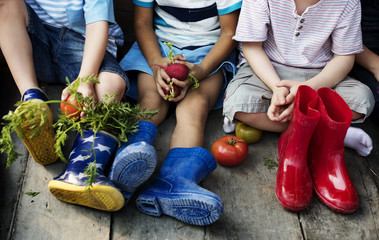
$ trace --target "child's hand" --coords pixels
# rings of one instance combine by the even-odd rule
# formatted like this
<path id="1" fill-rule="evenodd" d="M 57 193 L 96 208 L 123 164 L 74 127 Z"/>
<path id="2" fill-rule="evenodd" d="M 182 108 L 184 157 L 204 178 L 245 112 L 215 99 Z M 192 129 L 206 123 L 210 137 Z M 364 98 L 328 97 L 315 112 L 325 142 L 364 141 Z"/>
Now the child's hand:
<path id="1" fill-rule="evenodd" d="M 194 84 L 195 83 L 188 78 L 187 79 L 183 81 L 182 81 L 174 78 L 170 80 L 173 81 L 174 84 L 181 88 L 181 93 L 178 97 L 177 95 L 175 98 L 168 99 L 170 100 L 168 101 L 177 102 L 183 99 L 188 91 Z M 189 71 L 189 73 L 195 76 L 202 76 L 203 72 L 202 68 L 200 66 L 193 63 L 186 62 L 177 60 L 176 62 L 184 64 L 188 67 Z"/>
<path id="2" fill-rule="evenodd" d="M 292 111 L 291 110 L 287 111 L 288 105 L 289 104 L 286 99 L 286 98 L 289 94 L 290 93 L 288 88 L 284 87 L 278 87 L 273 91 L 273 95 L 271 100 L 271 104 L 268 109 L 267 114 L 270 120 L 273 121 L 280 122 L 284 122 L 288 120 L 289 116 Z"/>
<path id="3" fill-rule="evenodd" d="M 282 80 L 275 85 L 280 89 L 286 88 L 290 92 L 285 96 L 285 100 L 281 99 L 280 98 L 281 103 L 283 103 L 287 105 L 286 109 L 282 111 L 277 111 L 276 114 L 278 114 L 276 118 L 278 122 L 284 122 L 289 121 L 293 110 L 295 98 L 296 98 L 297 91 L 300 85 L 306 85 L 304 84 L 306 83 L 297 81 L 289 80 Z M 281 106 L 284 104 L 280 104 L 277 106 Z"/>
<path id="4" fill-rule="evenodd" d="M 169 90 L 169 86 L 168 84 L 171 80 L 171 79 L 167 74 L 164 69 L 159 66 L 159 65 L 164 66 L 168 66 L 171 62 L 169 58 L 161 58 L 160 60 L 150 66 L 153 71 L 153 76 L 156 83 L 157 91 L 161 97 L 167 100 L 163 90 L 164 88 L 167 92 Z"/>
<path id="5" fill-rule="evenodd" d="M 77 90 L 77 93 L 81 94 L 84 98 L 93 96 L 94 101 L 97 101 L 97 98 L 93 87 L 94 83 L 92 82 L 88 83 L 80 83 L 80 84 Z M 66 87 L 62 92 L 61 99 L 62 101 L 66 101 L 67 99 L 70 95 L 70 91 L 69 88 L 71 87 Z M 80 118 L 83 119 L 85 116 L 84 112 L 81 112 Z M 73 84 L 73 83 L 74 82 L 70 83 Z M 75 81 L 77 81 L 76 79 Z"/>

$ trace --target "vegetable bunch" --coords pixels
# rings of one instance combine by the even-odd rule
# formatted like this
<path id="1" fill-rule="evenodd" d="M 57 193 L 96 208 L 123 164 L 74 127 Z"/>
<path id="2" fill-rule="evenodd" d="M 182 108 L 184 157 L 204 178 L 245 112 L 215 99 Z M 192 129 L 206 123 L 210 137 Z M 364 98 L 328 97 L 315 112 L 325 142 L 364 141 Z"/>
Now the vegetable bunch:
<path id="1" fill-rule="evenodd" d="M 26 110 L 16 114 L 14 111 L 9 111 L 9 113 L 3 117 L 4 123 L 0 138 L 0 152 L 8 154 L 7 163 L 7 167 L 20 155 L 17 151 L 12 139 L 12 133 L 18 128 L 20 128 L 22 122 L 26 119 L 32 119 L 38 117 L 42 120 L 31 125 L 37 135 L 41 126 L 46 123 L 46 117 L 41 107 L 42 103 L 49 104 L 55 103 L 68 105 L 76 109 L 80 112 L 84 112 L 85 117 L 81 119 L 78 117 L 72 117 L 63 111 L 58 115 L 58 119 L 54 126 L 56 130 L 55 139 L 55 150 L 60 158 L 63 162 L 67 162 L 61 149 L 66 143 L 68 136 L 68 132 L 73 131 L 82 134 L 85 129 L 93 129 L 95 134 L 99 131 L 105 131 L 117 137 L 122 142 L 127 142 L 127 133 L 132 133 L 137 131 L 137 122 L 142 119 L 147 120 L 152 118 L 157 112 L 146 109 L 141 109 L 139 105 L 132 106 L 127 102 L 120 102 L 115 100 L 115 96 L 104 96 L 105 101 L 98 102 L 94 101 L 92 97 L 88 97 L 84 98 L 81 94 L 77 93 L 77 89 L 81 83 L 93 82 L 98 83 L 98 79 L 93 76 L 89 77 L 78 79 L 71 84 L 67 81 L 70 92 L 70 96 L 74 96 L 76 103 L 75 105 L 71 103 L 59 100 L 54 100 L 31 104 L 29 104 Z M 25 103 L 25 101 L 19 101 L 15 106 L 19 106 Z M 21 135 L 20 138 L 25 137 Z"/>
<path id="2" fill-rule="evenodd" d="M 174 44 L 172 43 L 168 43 L 164 42 L 164 44 L 168 46 L 169 50 L 169 59 L 171 60 L 171 64 L 167 66 L 163 66 L 158 64 L 153 64 L 160 67 L 164 69 L 170 78 L 174 78 L 180 81 L 185 81 L 188 77 L 190 81 L 194 83 L 194 88 L 198 88 L 199 84 L 197 78 L 193 75 L 189 73 L 189 69 L 185 64 L 181 63 L 175 63 L 175 61 L 173 56 L 174 50 L 170 47 Z M 180 87 L 176 85 L 171 81 L 169 84 L 169 90 L 163 89 L 163 91 L 167 99 L 174 98 L 180 95 L 181 93 L 181 89 Z"/>

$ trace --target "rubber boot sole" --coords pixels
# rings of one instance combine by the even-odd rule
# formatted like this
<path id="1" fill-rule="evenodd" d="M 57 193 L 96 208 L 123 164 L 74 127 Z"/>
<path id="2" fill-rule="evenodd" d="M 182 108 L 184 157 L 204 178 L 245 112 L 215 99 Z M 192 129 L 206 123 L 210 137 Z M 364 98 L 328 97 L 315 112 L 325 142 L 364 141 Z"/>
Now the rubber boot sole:
<path id="1" fill-rule="evenodd" d="M 122 191 L 127 202 L 130 198 L 135 189 L 148 180 L 152 175 L 156 166 L 157 162 L 157 154 L 153 146 L 149 145 L 144 142 L 140 142 L 138 143 L 134 143 L 130 145 L 117 154 L 112 167 L 109 175 L 109 179 L 113 181 Z"/>
<path id="2" fill-rule="evenodd" d="M 79 186 L 56 180 L 49 181 L 48 187 L 51 193 L 59 200 L 73 204 L 84 206 L 100 210 L 107 211 L 115 211 L 119 210 L 123 207 L 124 203 L 124 198 L 120 191 L 114 187 L 103 185 L 95 185 L 91 188 L 89 192 L 86 186 Z"/>
<path id="3" fill-rule="evenodd" d="M 15 129 L 16 133 L 18 134 L 33 158 L 37 163 L 44 165 L 52 163 L 56 161 L 58 157 L 55 151 L 55 137 L 53 125 L 52 120 L 52 114 L 50 109 L 45 103 L 45 111 L 48 117 L 45 123 L 40 129 L 39 134 L 34 134 L 32 127 L 40 125 L 40 120 L 35 121 L 33 123 L 27 120 L 20 125 L 21 129 Z M 16 109 L 15 114 L 24 106 L 22 105 Z"/>
<path id="4" fill-rule="evenodd" d="M 142 212 L 148 215 L 159 216 L 163 214 L 171 216 L 179 220 L 190 224 L 202 226 L 211 224 L 219 219 L 223 212 L 223 206 L 222 202 L 214 198 L 205 196 L 198 196 L 195 194 L 177 194 L 168 196 L 160 196 L 155 194 L 141 193 L 136 202 L 138 209 Z"/>

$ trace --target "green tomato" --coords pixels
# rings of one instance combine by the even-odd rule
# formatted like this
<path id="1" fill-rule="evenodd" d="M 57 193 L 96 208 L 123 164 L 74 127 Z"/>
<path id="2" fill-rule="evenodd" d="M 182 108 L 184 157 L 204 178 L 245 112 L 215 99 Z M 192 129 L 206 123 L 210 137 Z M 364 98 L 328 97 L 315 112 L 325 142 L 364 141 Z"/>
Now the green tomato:
<path id="1" fill-rule="evenodd" d="M 235 130 L 236 136 L 242 139 L 249 144 L 258 142 L 262 136 L 262 131 L 241 122 L 238 122 Z"/>

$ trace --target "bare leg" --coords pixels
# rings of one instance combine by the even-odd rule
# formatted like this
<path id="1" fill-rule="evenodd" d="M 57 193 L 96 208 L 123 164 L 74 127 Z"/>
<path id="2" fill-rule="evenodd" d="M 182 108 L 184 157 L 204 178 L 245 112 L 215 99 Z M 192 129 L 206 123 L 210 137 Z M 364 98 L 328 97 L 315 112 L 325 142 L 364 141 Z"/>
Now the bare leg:
<path id="1" fill-rule="evenodd" d="M 169 106 L 169 103 L 166 101 L 158 94 L 153 76 L 145 73 L 140 73 L 138 76 L 138 102 L 142 109 L 147 108 L 153 110 L 160 110 L 154 117 L 151 121 L 157 127 L 165 118 L 167 114 Z"/>
<path id="2" fill-rule="evenodd" d="M 28 23 L 28 15 L 24 1 L 20 0 L 0 0 L 0 47 L 6 60 L 16 84 L 22 96 L 22 94 L 27 90 L 34 87 L 38 87 L 38 84 L 34 68 L 31 42 L 28 34 L 26 30 L 26 27 Z"/>
<path id="3" fill-rule="evenodd" d="M 126 84 L 123 78 L 119 75 L 115 73 L 109 72 L 101 72 L 99 75 L 99 84 L 95 84 L 95 89 L 96 95 L 99 101 L 103 101 L 105 95 L 110 95 L 115 94 L 116 96 L 116 100 L 120 102 L 122 98 L 126 89 Z"/>
<path id="4" fill-rule="evenodd" d="M 285 131 L 288 126 L 288 123 L 282 123 L 274 122 L 270 120 L 265 112 L 261 113 L 251 113 L 237 112 L 234 117 L 244 123 L 256 128 L 264 131 L 277 132 L 281 132 Z"/>
<path id="5" fill-rule="evenodd" d="M 170 149 L 178 147 L 184 147 L 188 148 L 193 147 L 203 147 L 204 130 L 209 111 L 210 111 L 216 102 L 222 85 L 223 77 L 221 72 L 218 72 L 200 82 L 199 88 L 195 89 L 191 89 L 187 92 L 187 96 L 177 105 L 176 113 L 177 123 L 171 138 Z"/>

